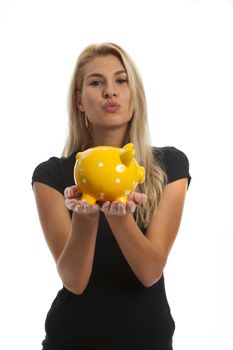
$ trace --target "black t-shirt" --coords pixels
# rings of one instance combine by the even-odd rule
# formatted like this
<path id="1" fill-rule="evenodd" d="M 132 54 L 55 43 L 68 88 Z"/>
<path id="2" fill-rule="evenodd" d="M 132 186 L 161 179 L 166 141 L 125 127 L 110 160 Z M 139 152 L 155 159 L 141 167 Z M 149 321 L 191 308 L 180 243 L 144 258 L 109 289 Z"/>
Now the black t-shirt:
<path id="1" fill-rule="evenodd" d="M 122 253 L 103 213 L 101 211 L 98 229 L 93 267 L 89 282 L 83 294 L 75 295 L 64 287 L 59 291 L 48 312 L 45 325 L 46 337 L 43 343 L 44 349 L 65 350 L 87 349 L 110 350 L 144 350 L 168 350 L 172 349 L 172 338 L 175 326 L 166 296 L 163 275 L 157 283 L 148 288 L 144 287 L 135 276 Z M 58 158 L 53 157 L 37 166 L 33 172 L 32 182 L 38 181 L 51 187 L 63 194 L 66 187 L 74 185 L 73 172 L 76 152 L 67 157 Z M 183 152 L 174 147 L 158 147 L 153 149 L 154 155 L 167 174 L 168 183 L 175 181 L 182 178 L 188 178 L 188 185 L 191 181 L 188 158 Z"/>

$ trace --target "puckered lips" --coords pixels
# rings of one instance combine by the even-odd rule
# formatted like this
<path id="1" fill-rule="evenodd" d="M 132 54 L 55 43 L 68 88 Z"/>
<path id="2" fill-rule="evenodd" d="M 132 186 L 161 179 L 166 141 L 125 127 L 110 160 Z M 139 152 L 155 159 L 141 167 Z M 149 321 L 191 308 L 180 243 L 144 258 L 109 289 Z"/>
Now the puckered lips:
<path id="1" fill-rule="evenodd" d="M 107 102 L 103 105 L 103 109 L 108 112 L 115 112 L 120 108 L 120 104 L 119 104 L 116 102 Z"/>

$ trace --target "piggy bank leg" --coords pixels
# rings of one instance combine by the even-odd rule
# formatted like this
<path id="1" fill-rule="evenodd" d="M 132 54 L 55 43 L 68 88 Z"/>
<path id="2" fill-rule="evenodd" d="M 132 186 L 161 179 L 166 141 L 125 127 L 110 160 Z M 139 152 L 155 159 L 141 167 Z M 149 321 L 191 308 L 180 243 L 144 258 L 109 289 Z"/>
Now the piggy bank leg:
<path id="1" fill-rule="evenodd" d="M 126 203 L 128 201 L 128 197 L 126 196 L 121 196 L 119 197 L 118 197 L 114 200 L 117 202 L 122 202 Z"/>
<path id="2" fill-rule="evenodd" d="M 83 193 L 81 198 L 82 200 L 86 200 L 89 204 L 95 204 L 96 203 L 96 199 L 92 196 L 88 194 Z"/>

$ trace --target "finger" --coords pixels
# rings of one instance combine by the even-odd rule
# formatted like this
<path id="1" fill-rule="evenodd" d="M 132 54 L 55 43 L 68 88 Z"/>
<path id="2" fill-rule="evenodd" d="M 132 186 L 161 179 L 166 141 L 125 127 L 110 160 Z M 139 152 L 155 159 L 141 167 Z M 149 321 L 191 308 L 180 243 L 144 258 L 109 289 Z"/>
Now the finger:
<path id="1" fill-rule="evenodd" d="M 126 204 L 122 202 L 120 202 L 119 204 L 118 202 L 117 208 L 118 206 L 117 211 L 118 215 L 121 216 L 126 215 Z"/>
<path id="2" fill-rule="evenodd" d="M 69 198 L 70 196 L 70 188 L 68 187 L 66 187 L 64 191 L 64 196 L 65 198 Z"/>
<path id="3" fill-rule="evenodd" d="M 132 214 L 136 210 L 136 206 L 135 202 L 134 202 L 131 200 L 127 202 L 126 205 L 126 211 Z"/>
<path id="4" fill-rule="evenodd" d="M 111 206 L 110 204 L 109 213 L 111 215 L 122 216 L 126 214 L 125 203 L 121 202 L 112 202 Z"/>
<path id="5" fill-rule="evenodd" d="M 117 206 L 117 202 L 112 202 L 109 208 L 109 214 L 113 215 L 117 215 L 117 208 L 118 210 Z"/>
<path id="6" fill-rule="evenodd" d="M 97 213 L 100 209 L 99 205 L 95 204 L 91 205 L 90 206 L 90 213 L 93 214 Z"/>
<path id="7" fill-rule="evenodd" d="M 133 201 L 138 204 L 143 204 L 145 203 L 147 199 L 147 195 L 143 193 L 135 192 L 134 191 L 130 193 L 128 199 Z"/>
<path id="8" fill-rule="evenodd" d="M 80 202 L 79 200 L 75 206 L 74 211 L 80 214 L 89 214 L 90 212 L 90 204 L 85 200 L 80 200 Z"/>
<path id="9" fill-rule="evenodd" d="M 65 198 L 65 205 L 67 208 L 68 209 L 72 211 L 74 210 L 76 203 L 72 200 L 68 199 L 70 198 Z"/>
<path id="10" fill-rule="evenodd" d="M 75 205 L 80 201 L 75 198 L 67 198 L 69 197 L 65 198 L 65 203 L 69 204 L 67 203 L 75 204 Z"/>
<path id="11" fill-rule="evenodd" d="M 77 186 L 75 184 L 74 186 L 70 186 L 65 188 L 64 193 L 64 197 L 67 198 L 72 198 L 76 197 L 81 193 Z"/>
<path id="12" fill-rule="evenodd" d="M 84 214 L 86 214 L 90 213 L 90 205 L 87 201 L 83 200 L 79 202 L 81 202 L 81 207 L 83 211 Z"/>
<path id="13" fill-rule="evenodd" d="M 101 207 L 101 211 L 105 213 L 106 214 L 108 214 L 109 213 L 110 203 L 111 202 L 107 201 L 103 203 Z"/>
<path id="14" fill-rule="evenodd" d="M 86 200 L 80 200 L 79 202 L 78 200 L 74 208 L 74 211 L 79 214 L 84 215 L 97 214 L 100 209 L 99 205 L 97 204 L 91 204 L 86 201 Z"/>

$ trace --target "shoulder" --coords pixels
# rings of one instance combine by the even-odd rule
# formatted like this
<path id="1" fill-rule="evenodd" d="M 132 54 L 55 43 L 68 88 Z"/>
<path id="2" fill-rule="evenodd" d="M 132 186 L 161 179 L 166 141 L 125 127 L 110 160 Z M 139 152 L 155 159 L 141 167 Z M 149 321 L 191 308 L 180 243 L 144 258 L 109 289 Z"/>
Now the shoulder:
<path id="1" fill-rule="evenodd" d="M 177 148 L 172 146 L 167 146 L 163 147 L 153 147 L 153 153 L 156 160 L 163 169 L 165 172 L 167 176 L 167 183 L 169 183 L 178 180 L 182 178 L 187 178 L 188 180 L 188 185 L 190 184 L 191 178 L 189 171 L 189 160 L 187 156 L 184 152 Z"/>
<path id="2" fill-rule="evenodd" d="M 58 157 L 54 156 L 49 158 L 49 159 L 38 164 L 35 168 L 32 175 L 32 182 L 40 182 L 52 187 L 58 191 L 63 194 L 65 188 L 74 184 L 73 173 L 73 168 L 75 163 L 75 159 L 76 151 L 68 157 Z"/>

